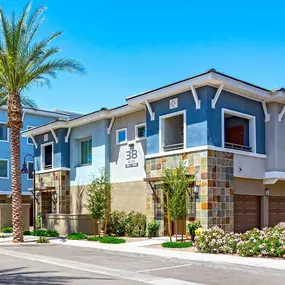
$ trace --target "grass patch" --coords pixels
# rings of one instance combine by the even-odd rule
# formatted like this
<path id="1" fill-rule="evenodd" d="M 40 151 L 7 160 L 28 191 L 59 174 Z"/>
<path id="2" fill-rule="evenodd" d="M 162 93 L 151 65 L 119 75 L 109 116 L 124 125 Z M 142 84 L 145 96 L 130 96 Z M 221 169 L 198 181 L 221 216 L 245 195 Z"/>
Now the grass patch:
<path id="1" fill-rule="evenodd" d="M 193 247 L 193 242 L 191 241 L 187 241 L 189 242 L 165 242 L 161 245 L 165 248 L 184 248 Z"/>
<path id="2" fill-rule="evenodd" d="M 11 227 L 5 227 L 7 228 L 2 228 L 2 233 L 13 233 L 13 228 Z"/>
<path id="3" fill-rule="evenodd" d="M 45 237 L 40 237 L 37 241 L 37 243 L 50 243 L 50 241 Z"/>
<path id="4" fill-rule="evenodd" d="M 58 237 L 59 235 L 59 233 L 57 231 L 53 230 L 36 230 L 32 232 L 33 237 L 34 236 L 45 237 Z"/>
<path id="5" fill-rule="evenodd" d="M 87 236 L 84 234 L 80 232 L 76 233 L 72 233 L 67 236 L 67 239 L 72 240 L 82 240 L 87 239 Z"/>
<path id="6" fill-rule="evenodd" d="M 115 244 L 119 244 L 124 243 L 127 241 L 124 239 L 111 236 L 103 237 L 97 237 L 95 236 L 93 237 L 88 238 L 88 241 L 98 241 L 102 243 Z"/>

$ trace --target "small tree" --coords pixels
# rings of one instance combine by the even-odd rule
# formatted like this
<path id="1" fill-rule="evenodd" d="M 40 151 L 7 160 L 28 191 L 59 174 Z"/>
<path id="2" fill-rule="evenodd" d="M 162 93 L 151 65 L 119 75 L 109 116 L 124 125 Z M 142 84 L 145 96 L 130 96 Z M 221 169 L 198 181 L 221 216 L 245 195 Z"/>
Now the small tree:
<path id="1" fill-rule="evenodd" d="M 192 181 L 194 177 L 188 175 L 186 166 L 181 163 L 177 168 L 173 169 L 163 169 L 163 174 L 162 178 L 163 184 L 163 190 L 165 194 L 166 198 L 166 205 L 168 216 L 168 225 L 169 231 L 170 241 L 172 241 L 172 234 L 171 221 L 176 220 L 176 241 L 177 239 L 177 220 L 181 219 L 182 220 L 186 220 L 187 212 L 187 206 L 188 202 L 187 197 L 187 189 Z M 183 239 L 183 232 L 182 234 L 182 241 Z"/>
<path id="2" fill-rule="evenodd" d="M 104 220 L 104 236 L 106 236 L 108 222 L 108 218 L 110 210 L 111 196 L 111 189 L 112 187 L 107 174 L 103 167 L 100 171 L 100 175 L 98 178 L 94 177 L 88 187 L 87 194 L 87 202 L 86 206 L 89 212 L 94 220 L 94 222 L 99 224 L 99 234 L 100 236 L 100 231 L 103 225 Z"/>

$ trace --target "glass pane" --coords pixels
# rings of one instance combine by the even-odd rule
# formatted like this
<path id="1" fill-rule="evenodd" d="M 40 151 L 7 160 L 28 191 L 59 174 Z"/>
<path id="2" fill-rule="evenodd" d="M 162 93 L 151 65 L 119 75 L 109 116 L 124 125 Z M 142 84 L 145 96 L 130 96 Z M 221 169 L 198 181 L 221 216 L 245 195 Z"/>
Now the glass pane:
<path id="1" fill-rule="evenodd" d="M 119 131 L 118 134 L 118 141 L 119 143 L 122 142 L 126 141 L 126 132 L 124 129 L 123 131 Z"/>
<path id="2" fill-rule="evenodd" d="M 28 177 L 29 179 L 33 179 L 34 164 L 35 163 L 29 162 L 28 165 Z"/>
<path id="3" fill-rule="evenodd" d="M 141 138 L 146 137 L 146 130 L 145 126 L 140 126 L 142 127 L 138 127 L 138 137 Z"/>
<path id="4" fill-rule="evenodd" d="M 44 164 L 45 168 L 47 167 L 49 167 L 47 168 L 52 167 L 52 145 L 49 145 L 45 146 L 45 159 Z"/>
<path id="5" fill-rule="evenodd" d="M 88 151 L 87 145 L 87 141 L 83 141 L 85 142 L 81 142 L 81 164 L 87 164 L 88 162 L 88 155 L 87 151 Z"/>
<path id="6" fill-rule="evenodd" d="M 88 163 L 90 163 L 91 165 L 92 161 L 92 141 L 91 138 L 88 142 Z"/>
<path id="7" fill-rule="evenodd" d="M 7 128 L 6 124 L 0 124 L 0 140 L 2 140 L 6 141 L 7 139 Z"/>
<path id="8" fill-rule="evenodd" d="M 0 177 L 4 178 L 8 177 L 8 168 L 7 170 L 8 162 L 6 161 L 2 161 L 4 160 L 0 161 Z"/>

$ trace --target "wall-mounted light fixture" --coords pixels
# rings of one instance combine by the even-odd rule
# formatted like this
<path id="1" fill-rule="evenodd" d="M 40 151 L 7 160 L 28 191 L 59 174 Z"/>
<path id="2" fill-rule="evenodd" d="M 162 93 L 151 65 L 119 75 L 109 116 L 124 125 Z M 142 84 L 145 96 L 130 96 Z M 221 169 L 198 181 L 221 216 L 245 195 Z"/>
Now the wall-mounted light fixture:
<path id="1" fill-rule="evenodd" d="M 270 196 L 270 189 L 266 188 L 265 189 L 265 196 L 268 196 L 266 197 Z"/>
<path id="2" fill-rule="evenodd" d="M 193 189 L 194 194 L 198 195 L 199 193 L 199 189 L 200 191 L 199 186 L 200 185 L 195 185 L 194 184 Z"/>

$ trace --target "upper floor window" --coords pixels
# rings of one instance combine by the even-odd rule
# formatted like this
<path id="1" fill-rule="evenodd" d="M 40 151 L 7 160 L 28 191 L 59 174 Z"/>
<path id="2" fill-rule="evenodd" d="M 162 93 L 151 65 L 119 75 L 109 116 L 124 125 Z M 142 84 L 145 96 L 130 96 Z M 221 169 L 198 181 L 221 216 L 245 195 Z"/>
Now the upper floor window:
<path id="1" fill-rule="evenodd" d="M 33 142 L 31 138 L 27 138 L 27 144 L 29 145 L 33 145 Z M 27 126 L 27 130 L 34 128 L 34 126 Z"/>
<path id="2" fill-rule="evenodd" d="M 142 124 L 136 125 L 135 128 L 135 136 L 137 140 L 146 138 L 146 124 L 144 123 Z"/>
<path id="3" fill-rule="evenodd" d="M 226 109 L 222 109 L 222 143 L 224 148 L 228 148 L 233 149 L 250 152 L 256 152 L 256 133 L 255 118 L 254 116 L 238 112 Z"/>
<path id="4" fill-rule="evenodd" d="M 6 123 L 0 123 L 0 141 L 8 142 L 6 141 L 8 141 L 8 129 Z"/>
<path id="5" fill-rule="evenodd" d="M 85 165 L 92 164 L 92 140 L 91 138 L 87 138 L 80 141 L 80 145 L 81 159 L 80 163 L 81 165 Z"/>
<path id="6" fill-rule="evenodd" d="M 162 116 L 160 116 L 160 151 L 163 152 L 177 150 L 182 149 L 186 147 L 186 134 L 185 136 L 186 128 L 186 111 L 184 110 L 185 111 L 180 111 Z"/>
<path id="7" fill-rule="evenodd" d="M 51 169 L 53 166 L 53 142 L 42 145 L 42 169 L 46 170 L 47 169 Z"/>
<path id="8" fill-rule="evenodd" d="M 28 180 L 33 180 L 34 174 L 34 163 L 30 161 L 28 163 L 27 161 L 28 171 L 28 175 L 27 173 L 28 177 Z"/>
<path id="9" fill-rule="evenodd" d="M 116 130 L 116 144 L 122 144 L 127 142 L 127 128 L 123 128 L 123 129 Z"/>
<path id="10" fill-rule="evenodd" d="M 8 169 L 9 161 L 6 159 L 0 159 L 0 179 L 8 179 L 9 175 L 8 174 Z"/>

